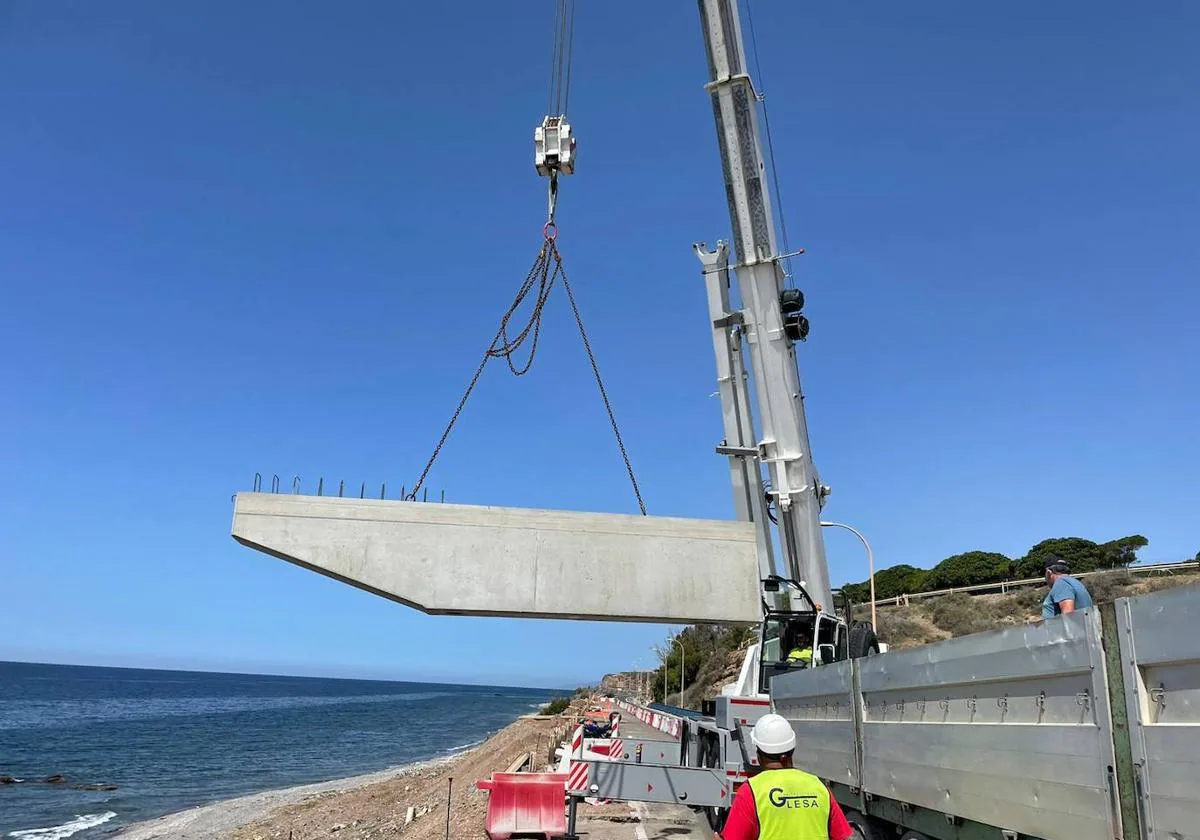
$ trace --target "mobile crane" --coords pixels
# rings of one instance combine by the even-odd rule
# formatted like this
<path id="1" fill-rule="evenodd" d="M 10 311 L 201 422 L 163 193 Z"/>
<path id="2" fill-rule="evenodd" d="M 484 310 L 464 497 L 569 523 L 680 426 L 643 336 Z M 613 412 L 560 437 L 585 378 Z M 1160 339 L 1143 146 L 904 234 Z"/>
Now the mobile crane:
<path id="1" fill-rule="evenodd" d="M 659 764 L 626 760 L 589 762 L 586 784 L 571 793 L 617 799 L 681 803 L 704 810 L 717 828 L 736 788 L 754 769 L 746 730 L 772 708 L 790 719 L 798 735 L 800 764 L 827 781 L 861 840 L 898 836 L 903 840 L 1175 840 L 1200 837 L 1200 688 L 1200 649 L 1185 616 L 1200 614 L 1200 593 L 1186 589 L 1128 599 L 1054 620 L 880 655 L 872 627 L 835 610 L 819 515 L 828 493 L 813 465 L 795 349 L 808 335 L 803 294 L 786 285 L 758 134 L 757 96 L 747 70 L 737 0 L 698 0 L 734 247 L 696 245 L 707 290 L 725 434 L 717 452 L 728 457 L 738 524 L 258 493 L 236 495 L 233 536 L 250 547 L 430 613 L 643 621 L 759 623 L 762 629 L 736 680 L 700 714 L 677 717 L 680 739 Z M 549 114 L 534 136 L 537 170 L 550 178 L 551 224 L 558 176 L 575 171 L 576 141 L 564 114 Z M 812 668 L 785 661 L 796 633 L 813 640 Z M 488 588 L 462 586 L 462 580 L 488 580 Z M 626 757 L 643 753 L 629 740 Z"/>

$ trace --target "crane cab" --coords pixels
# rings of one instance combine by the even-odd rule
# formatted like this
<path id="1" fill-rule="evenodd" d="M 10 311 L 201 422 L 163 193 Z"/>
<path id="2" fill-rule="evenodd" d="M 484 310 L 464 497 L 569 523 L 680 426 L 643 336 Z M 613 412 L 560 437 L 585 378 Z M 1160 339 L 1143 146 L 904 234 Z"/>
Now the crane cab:
<path id="1" fill-rule="evenodd" d="M 764 611 L 759 650 L 759 692 L 767 694 L 771 678 L 789 672 L 822 666 L 849 658 L 851 654 L 849 603 L 845 604 L 847 615 L 841 616 L 825 612 L 815 603 L 801 584 L 791 580 L 774 577 L 764 581 Z"/>

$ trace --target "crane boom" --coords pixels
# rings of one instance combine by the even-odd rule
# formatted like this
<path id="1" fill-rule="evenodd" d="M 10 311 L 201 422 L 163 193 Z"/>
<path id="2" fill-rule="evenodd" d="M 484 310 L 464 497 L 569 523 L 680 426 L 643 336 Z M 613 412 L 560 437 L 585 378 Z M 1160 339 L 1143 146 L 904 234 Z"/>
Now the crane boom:
<path id="1" fill-rule="evenodd" d="M 698 0 L 711 79 L 706 86 L 711 95 L 731 223 L 736 264 L 732 268 L 741 302 L 740 323 L 729 325 L 748 343 L 750 364 L 746 365 L 756 393 L 760 433 L 757 458 L 768 467 L 771 493 L 778 512 L 778 528 L 787 576 L 800 582 L 825 611 L 833 611 L 831 588 L 820 523 L 820 511 L 827 489 L 821 485 L 812 460 L 794 341 L 786 332 L 781 297 L 785 292 L 772 208 L 759 139 L 756 93 L 746 67 L 737 0 Z M 767 533 L 759 545 L 770 544 L 770 519 L 751 516 L 759 530 Z M 701 253 L 702 262 L 709 271 L 713 261 Z M 731 389 L 722 389 L 723 402 Z M 726 414 L 738 410 L 725 405 Z"/>

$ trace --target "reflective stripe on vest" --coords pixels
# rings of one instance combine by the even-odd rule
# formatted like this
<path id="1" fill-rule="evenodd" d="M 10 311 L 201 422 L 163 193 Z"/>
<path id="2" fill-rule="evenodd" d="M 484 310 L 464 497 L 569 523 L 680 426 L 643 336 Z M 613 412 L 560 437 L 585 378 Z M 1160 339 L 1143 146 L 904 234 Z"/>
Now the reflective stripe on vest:
<path id="1" fill-rule="evenodd" d="M 828 829 L 831 806 L 828 789 L 818 778 L 806 772 L 794 768 L 763 771 L 749 780 L 754 797 L 759 823 L 759 840 L 829 840 Z"/>

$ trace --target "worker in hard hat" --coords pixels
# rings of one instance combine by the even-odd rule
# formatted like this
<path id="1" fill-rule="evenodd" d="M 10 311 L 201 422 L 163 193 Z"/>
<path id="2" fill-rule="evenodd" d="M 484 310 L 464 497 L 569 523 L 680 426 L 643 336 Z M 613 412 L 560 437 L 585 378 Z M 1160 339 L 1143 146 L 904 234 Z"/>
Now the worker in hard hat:
<path id="1" fill-rule="evenodd" d="M 779 714 L 767 714 L 754 725 L 751 738 L 756 750 L 760 771 L 737 791 L 721 836 L 725 840 L 850 840 L 852 830 L 841 809 L 825 784 L 813 775 L 793 766 L 796 737 L 790 723 Z"/>

